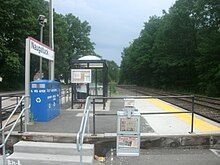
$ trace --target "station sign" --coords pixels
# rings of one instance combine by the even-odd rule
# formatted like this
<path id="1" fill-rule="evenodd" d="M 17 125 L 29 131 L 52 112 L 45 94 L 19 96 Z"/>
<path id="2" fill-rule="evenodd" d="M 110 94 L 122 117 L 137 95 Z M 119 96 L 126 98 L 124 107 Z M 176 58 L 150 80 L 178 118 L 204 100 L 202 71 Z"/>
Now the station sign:
<path id="1" fill-rule="evenodd" d="M 54 52 L 51 48 L 44 44 L 31 37 L 26 38 L 28 39 L 30 48 L 30 53 L 34 54 L 41 57 L 45 58 L 49 60 L 54 61 Z"/>
<path id="2" fill-rule="evenodd" d="M 117 112 L 117 156 L 139 156 L 140 148 L 140 113 L 134 108 L 126 108 L 122 110 Z"/>
<path id="3" fill-rule="evenodd" d="M 27 37 L 29 38 L 26 38 L 25 47 L 25 94 L 27 97 L 30 93 L 30 85 L 29 87 L 30 81 L 30 66 L 31 54 L 39 56 L 46 59 L 50 60 L 51 64 L 50 66 L 51 74 L 51 79 L 53 79 L 53 76 L 54 68 L 52 64 L 54 63 L 54 54 L 55 54 L 53 50 L 49 47 L 41 42 L 31 37 Z M 28 123 L 29 121 L 29 110 L 25 111 L 25 122 Z M 25 103 L 25 108 L 28 109 L 29 103 L 29 98 L 26 98 Z"/>
<path id="4" fill-rule="evenodd" d="M 71 83 L 91 83 L 92 76 L 91 75 L 91 69 L 71 69 Z"/>

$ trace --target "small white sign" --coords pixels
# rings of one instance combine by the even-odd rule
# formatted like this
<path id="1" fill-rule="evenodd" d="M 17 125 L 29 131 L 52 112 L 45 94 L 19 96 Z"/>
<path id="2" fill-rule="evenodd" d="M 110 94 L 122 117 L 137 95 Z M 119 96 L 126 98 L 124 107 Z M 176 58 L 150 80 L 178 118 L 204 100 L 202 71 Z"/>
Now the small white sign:
<path id="1" fill-rule="evenodd" d="M 54 61 L 54 52 L 51 48 L 44 44 L 40 42 L 33 38 L 29 37 L 28 37 L 30 48 L 30 53 L 34 54 L 41 57 L 45 58 L 49 60 Z"/>
<path id="2" fill-rule="evenodd" d="M 8 165 L 21 165 L 21 164 L 20 160 L 15 161 L 17 160 L 8 160 Z"/>

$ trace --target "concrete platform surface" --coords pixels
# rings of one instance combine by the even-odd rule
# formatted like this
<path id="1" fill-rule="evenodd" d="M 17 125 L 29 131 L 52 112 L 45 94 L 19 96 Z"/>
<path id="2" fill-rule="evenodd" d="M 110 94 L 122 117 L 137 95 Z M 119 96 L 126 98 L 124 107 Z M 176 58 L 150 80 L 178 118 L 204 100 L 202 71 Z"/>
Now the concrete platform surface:
<path id="1" fill-rule="evenodd" d="M 187 134 L 191 131 L 192 117 L 191 113 L 183 113 L 179 114 L 159 114 L 147 115 L 143 115 L 143 117 L 150 126 L 154 131 L 157 134 Z M 135 102 L 135 106 L 139 111 L 141 113 L 151 113 L 170 112 L 188 112 L 188 111 L 161 100 L 157 99 L 136 99 Z M 193 132 L 197 134 L 202 133 L 200 134 L 207 133 L 220 133 L 220 124 L 212 121 L 201 116 L 195 114 L 194 117 L 194 130 Z"/>

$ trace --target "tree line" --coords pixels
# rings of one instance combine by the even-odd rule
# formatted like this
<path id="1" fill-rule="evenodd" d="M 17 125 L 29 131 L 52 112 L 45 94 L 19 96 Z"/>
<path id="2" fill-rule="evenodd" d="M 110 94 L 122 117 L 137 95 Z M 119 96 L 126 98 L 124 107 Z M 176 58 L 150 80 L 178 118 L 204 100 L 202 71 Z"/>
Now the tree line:
<path id="1" fill-rule="evenodd" d="M 39 15 L 45 15 L 48 20 L 49 18 L 49 2 L 42 0 L 7 0 L 0 3 L 0 76 L 3 80 L 0 83 L 0 90 L 7 90 L 22 89 L 24 85 L 25 39 L 29 36 L 40 40 L 40 26 L 37 19 Z M 55 71 L 55 78 L 58 79 L 62 78 L 67 81 L 70 76 L 70 72 L 71 60 L 87 55 L 96 55 L 94 48 L 94 43 L 90 39 L 91 27 L 87 21 L 82 21 L 77 17 L 71 14 L 65 14 L 67 15 L 60 14 L 54 11 L 54 27 Z M 39 70 L 39 57 L 35 56 L 31 56 L 31 79 L 33 78 L 35 73 Z M 44 28 L 43 43 L 49 46 L 49 23 L 47 23 Z M 48 64 L 47 60 L 43 60 L 43 66 L 44 78 L 48 78 Z"/>
<path id="2" fill-rule="evenodd" d="M 142 29 L 138 38 L 133 40 L 128 47 L 124 48 L 122 55 L 122 60 L 120 74 L 120 83 L 127 84 L 133 84 L 157 88 L 174 90 L 183 92 L 194 92 L 214 96 L 220 96 L 220 6 L 217 0 L 177 0 L 174 5 L 170 8 L 168 12 L 164 11 L 162 16 L 151 16 L 148 21 L 144 23 L 144 28 Z"/>

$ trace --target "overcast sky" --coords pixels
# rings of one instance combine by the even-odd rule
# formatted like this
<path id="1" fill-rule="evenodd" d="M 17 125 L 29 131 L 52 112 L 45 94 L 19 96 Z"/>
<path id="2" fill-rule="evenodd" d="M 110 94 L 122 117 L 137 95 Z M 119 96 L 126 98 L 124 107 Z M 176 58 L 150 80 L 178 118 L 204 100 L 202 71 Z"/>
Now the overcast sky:
<path id="1" fill-rule="evenodd" d="M 131 41 L 138 37 L 140 32 L 143 27 L 144 23 L 148 20 L 150 16 L 154 15 L 161 16 L 163 8 L 166 11 L 174 4 L 175 0 L 53 0 L 54 6 L 56 12 L 64 14 L 71 13 L 80 18 L 83 22 L 84 20 L 88 21 L 92 28 L 91 33 L 91 41 L 95 43 L 95 52 L 102 56 L 104 59 L 113 60 L 120 65 L 121 59 L 121 53 L 124 47 L 127 47 Z"/>

